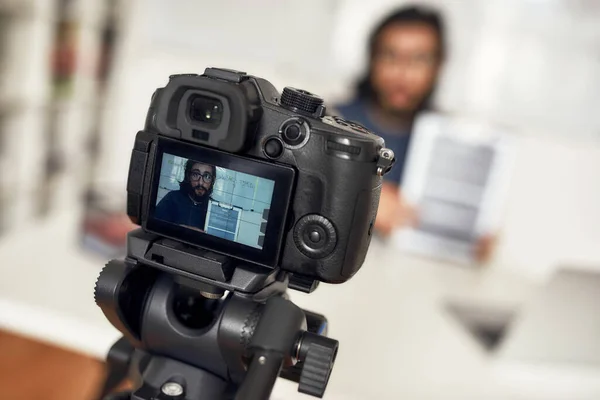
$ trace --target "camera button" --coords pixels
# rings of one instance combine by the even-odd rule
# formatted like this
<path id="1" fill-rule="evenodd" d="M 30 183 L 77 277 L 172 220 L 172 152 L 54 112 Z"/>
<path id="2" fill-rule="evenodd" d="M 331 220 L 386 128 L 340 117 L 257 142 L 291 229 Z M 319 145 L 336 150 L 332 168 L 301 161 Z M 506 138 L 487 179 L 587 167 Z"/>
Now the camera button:
<path id="1" fill-rule="evenodd" d="M 300 118 L 292 118 L 285 121 L 280 127 L 279 132 L 282 138 L 286 145 L 293 148 L 300 147 L 305 144 L 308 138 L 309 132 L 309 127 L 307 122 Z"/>
<path id="2" fill-rule="evenodd" d="M 283 151 L 283 144 L 279 138 L 272 137 L 265 142 L 263 150 L 266 156 L 273 159 L 278 158 L 282 155 Z"/>
<path id="3" fill-rule="evenodd" d="M 319 242 L 321 238 L 321 234 L 316 230 L 312 230 L 309 234 L 309 239 L 314 243 L 315 243 Z"/>
<path id="4" fill-rule="evenodd" d="M 295 141 L 299 139 L 301 135 L 301 128 L 296 124 L 291 124 L 286 127 L 283 133 L 284 137 L 289 140 L 291 141 Z"/>

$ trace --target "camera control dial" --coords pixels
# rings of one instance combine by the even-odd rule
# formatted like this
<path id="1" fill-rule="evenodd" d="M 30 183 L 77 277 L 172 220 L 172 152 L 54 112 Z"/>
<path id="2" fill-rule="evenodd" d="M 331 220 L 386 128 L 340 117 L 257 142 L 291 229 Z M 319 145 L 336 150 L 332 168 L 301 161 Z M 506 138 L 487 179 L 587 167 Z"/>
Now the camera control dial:
<path id="1" fill-rule="evenodd" d="M 320 117 L 325 114 L 325 107 L 323 106 L 324 100 L 319 96 L 305 90 L 289 87 L 285 87 L 283 90 L 280 101 L 282 106 L 295 112 L 303 113 Z"/>
<path id="2" fill-rule="evenodd" d="M 337 240 L 337 233 L 332 223 L 326 218 L 320 215 L 312 214 L 303 217 L 298 221 L 294 230 L 294 240 L 299 250 L 304 254 L 312 258 L 322 258 L 330 254 L 335 247 Z"/>

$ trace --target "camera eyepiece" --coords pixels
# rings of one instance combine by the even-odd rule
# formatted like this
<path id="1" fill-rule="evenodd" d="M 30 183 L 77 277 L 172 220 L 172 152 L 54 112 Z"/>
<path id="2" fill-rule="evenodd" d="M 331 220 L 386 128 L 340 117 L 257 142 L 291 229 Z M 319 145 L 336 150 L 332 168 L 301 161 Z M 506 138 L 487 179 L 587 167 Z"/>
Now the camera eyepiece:
<path id="1" fill-rule="evenodd" d="M 219 126 L 223 117 L 223 103 L 218 99 L 201 95 L 197 95 L 190 98 L 189 115 L 192 121 L 197 122 L 210 127 L 215 128 Z"/>

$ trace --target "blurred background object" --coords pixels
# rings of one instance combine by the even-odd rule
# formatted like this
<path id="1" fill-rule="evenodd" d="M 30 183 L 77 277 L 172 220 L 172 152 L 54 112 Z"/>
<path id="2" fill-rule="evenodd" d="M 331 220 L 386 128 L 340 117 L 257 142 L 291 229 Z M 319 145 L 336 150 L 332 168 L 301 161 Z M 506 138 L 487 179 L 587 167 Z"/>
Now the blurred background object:
<path id="1" fill-rule="evenodd" d="M 514 134 L 476 121 L 433 114 L 421 114 L 414 126 L 400 192 L 407 203 L 419 213 L 412 224 L 398 227 L 394 232 L 392 242 L 403 250 L 464 264 L 478 265 L 487 262 L 494 255 L 495 245 L 505 212 L 505 201 L 513 171 L 513 163 L 516 144 Z"/>
<path id="2" fill-rule="evenodd" d="M 374 241 L 362 271 L 342 286 L 321 286 L 313 295 L 291 294 L 297 305 L 327 314 L 341 349 L 328 392 L 329 398 L 594 399 L 600 397 L 600 366 L 592 350 L 597 325 L 597 277 L 600 271 L 600 118 L 595 109 L 600 102 L 600 3 L 593 0 L 394 1 L 390 0 L 199 1 L 121 0 L 0 0 L 0 323 L 0 327 L 101 360 L 118 335 L 93 302 L 93 286 L 98 273 L 108 259 L 124 254 L 126 232 L 136 227 L 125 217 L 125 187 L 134 135 L 142 128 L 152 92 L 175 73 L 200 73 L 208 66 L 229 67 L 267 78 L 279 88 L 296 86 L 324 96 L 331 110 L 367 125 L 379 108 L 364 107 L 362 116 L 343 107 L 357 99 L 357 84 L 370 73 L 369 37 L 387 17 L 414 4 L 426 14 L 438 15 L 443 27 L 443 56 L 438 61 L 436 30 L 402 38 L 429 37 L 432 53 L 417 58 L 388 51 L 379 54 L 379 82 L 407 113 L 391 113 L 372 124 L 391 144 L 400 130 L 398 174 L 380 204 L 380 213 L 385 216 L 385 204 L 402 205 L 394 231 L 426 225 L 470 231 L 460 263 L 442 240 L 414 254 L 380 233 Z M 483 172 L 484 163 L 471 160 L 465 146 L 436 147 L 426 138 L 461 138 L 474 129 L 479 141 L 490 134 L 499 143 L 510 143 L 510 160 L 485 181 L 494 197 L 479 197 L 480 208 L 489 228 L 474 233 L 471 217 L 460 218 L 457 203 L 446 209 L 423 208 L 425 193 L 468 198 L 465 186 L 450 179 L 436 181 L 423 165 L 460 168 L 460 177 Z M 287 383 L 278 383 L 275 396 L 300 397 Z M 427 71 L 419 77 L 395 79 L 408 71 Z M 549 293 L 555 293 L 553 307 L 542 307 Z M 581 327 L 582 333 L 560 328 L 562 323 Z M 396 35 L 387 35 L 390 43 L 399 46 Z"/>

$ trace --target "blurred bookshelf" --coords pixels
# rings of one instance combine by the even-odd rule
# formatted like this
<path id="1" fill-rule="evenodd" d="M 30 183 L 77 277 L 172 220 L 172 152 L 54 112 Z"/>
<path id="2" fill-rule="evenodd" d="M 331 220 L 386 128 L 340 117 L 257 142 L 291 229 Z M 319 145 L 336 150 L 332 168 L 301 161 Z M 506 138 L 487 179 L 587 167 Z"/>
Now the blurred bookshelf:
<path id="1" fill-rule="evenodd" d="M 104 92 L 110 77 L 112 55 L 118 36 L 117 17 L 122 0 L 0 0 L 0 236 L 63 210 L 83 205 L 95 173 L 94 162 L 97 158 L 97 138 L 104 108 Z"/>

